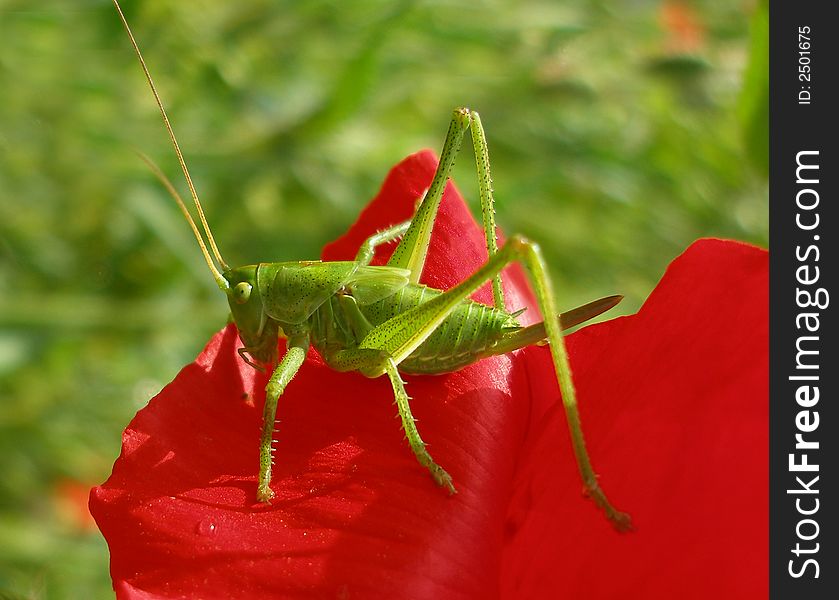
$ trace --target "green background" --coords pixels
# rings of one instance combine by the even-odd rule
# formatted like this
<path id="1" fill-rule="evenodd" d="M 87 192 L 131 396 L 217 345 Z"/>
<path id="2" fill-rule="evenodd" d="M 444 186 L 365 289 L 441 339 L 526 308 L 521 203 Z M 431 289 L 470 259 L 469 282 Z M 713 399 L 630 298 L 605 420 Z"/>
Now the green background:
<path id="1" fill-rule="evenodd" d="M 636 311 L 669 262 L 699 236 L 727 237 L 767 245 L 767 16 L 765 3 L 716 1 L 696 2 L 501 1 L 329 2 L 126 0 L 124 7 L 164 97 L 221 249 L 231 264 L 317 258 L 322 245 L 346 229 L 394 163 L 422 147 L 439 150 L 453 107 L 467 105 L 480 111 L 489 138 L 500 225 L 539 240 L 550 262 L 561 307 L 567 308 L 602 295 L 621 292 L 628 297 L 616 314 Z M 119 450 L 121 431 L 137 410 L 199 352 L 211 335 L 226 322 L 227 310 L 178 211 L 132 150 L 147 152 L 183 188 L 167 137 L 113 7 L 107 0 L 0 1 L 0 598 L 108 597 L 107 544 L 84 516 L 87 488 L 106 479 Z M 468 149 L 454 171 L 459 186 L 475 207 L 474 165 Z"/>

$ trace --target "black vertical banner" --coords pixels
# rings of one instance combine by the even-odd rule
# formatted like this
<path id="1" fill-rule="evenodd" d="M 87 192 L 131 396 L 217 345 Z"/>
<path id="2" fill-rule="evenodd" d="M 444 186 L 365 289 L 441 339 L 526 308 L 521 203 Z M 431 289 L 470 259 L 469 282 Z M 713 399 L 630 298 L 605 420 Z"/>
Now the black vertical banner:
<path id="1" fill-rule="evenodd" d="M 770 4 L 770 477 L 770 594 L 773 599 L 837 598 L 839 575 L 837 474 L 837 379 L 839 375 L 836 348 L 839 329 L 835 315 L 839 300 L 835 283 L 839 260 L 836 241 L 839 230 L 835 209 L 839 165 L 836 160 L 839 102 L 836 91 L 839 28 L 829 14 L 832 2 L 776 0 Z"/>

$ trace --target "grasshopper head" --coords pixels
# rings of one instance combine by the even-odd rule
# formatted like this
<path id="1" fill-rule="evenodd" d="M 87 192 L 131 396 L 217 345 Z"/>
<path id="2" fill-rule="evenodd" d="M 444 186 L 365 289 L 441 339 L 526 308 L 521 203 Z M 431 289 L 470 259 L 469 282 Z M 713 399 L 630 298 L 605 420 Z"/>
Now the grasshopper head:
<path id="1" fill-rule="evenodd" d="M 278 329 L 276 321 L 267 318 L 257 284 L 257 274 L 258 264 L 225 270 L 223 276 L 229 285 L 225 290 L 233 319 L 239 331 L 239 336 L 248 354 L 257 361 L 264 363 L 276 362 Z"/>

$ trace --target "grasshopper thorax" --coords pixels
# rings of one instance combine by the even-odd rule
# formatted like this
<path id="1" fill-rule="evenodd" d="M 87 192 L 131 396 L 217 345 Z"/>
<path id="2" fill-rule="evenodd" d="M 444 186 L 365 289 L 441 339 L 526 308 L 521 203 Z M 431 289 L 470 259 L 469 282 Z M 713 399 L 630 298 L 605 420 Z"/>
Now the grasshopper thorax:
<path id="1" fill-rule="evenodd" d="M 308 330 L 307 322 L 312 314 L 348 283 L 359 266 L 355 261 L 326 262 L 316 261 L 297 261 L 292 262 L 264 263 L 225 270 L 222 275 L 227 285 L 222 287 L 227 296 L 233 320 L 236 324 L 247 353 L 259 362 L 270 363 L 276 358 L 277 335 L 302 333 Z"/>
<path id="2" fill-rule="evenodd" d="M 359 265 L 353 261 L 322 262 L 318 261 L 294 261 L 296 262 L 262 263 L 258 266 L 256 274 L 257 285 L 266 316 L 283 324 L 295 326 L 304 324 L 316 310 L 348 283 Z"/>

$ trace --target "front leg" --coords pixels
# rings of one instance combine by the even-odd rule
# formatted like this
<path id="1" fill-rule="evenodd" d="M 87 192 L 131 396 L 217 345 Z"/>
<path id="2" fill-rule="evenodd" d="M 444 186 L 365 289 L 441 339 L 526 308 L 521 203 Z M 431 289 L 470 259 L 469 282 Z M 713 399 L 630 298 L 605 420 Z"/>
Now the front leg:
<path id="1" fill-rule="evenodd" d="M 394 225 L 372 235 L 363 242 L 354 260 L 362 265 L 369 265 L 373 259 L 376 248 L 381 245 L 397 240 L 403 236 L 410 226 L 412 220 L 408 220 L 401 223 Z"/>
<path id="2" fill-rule="evenodd" d="M 309 340 L 308 335 L 289 337 L 287 352 L 274 371 L 266 387 L 266 396 L 263 414 L 263 422 L 260 440 L 260 451 L 257 502 L 268 503 L 273 498 L 274 494 L 270 487 L 273 458 L 273 437 L 278 399 L 304 362 L 309 346 Z"/>

